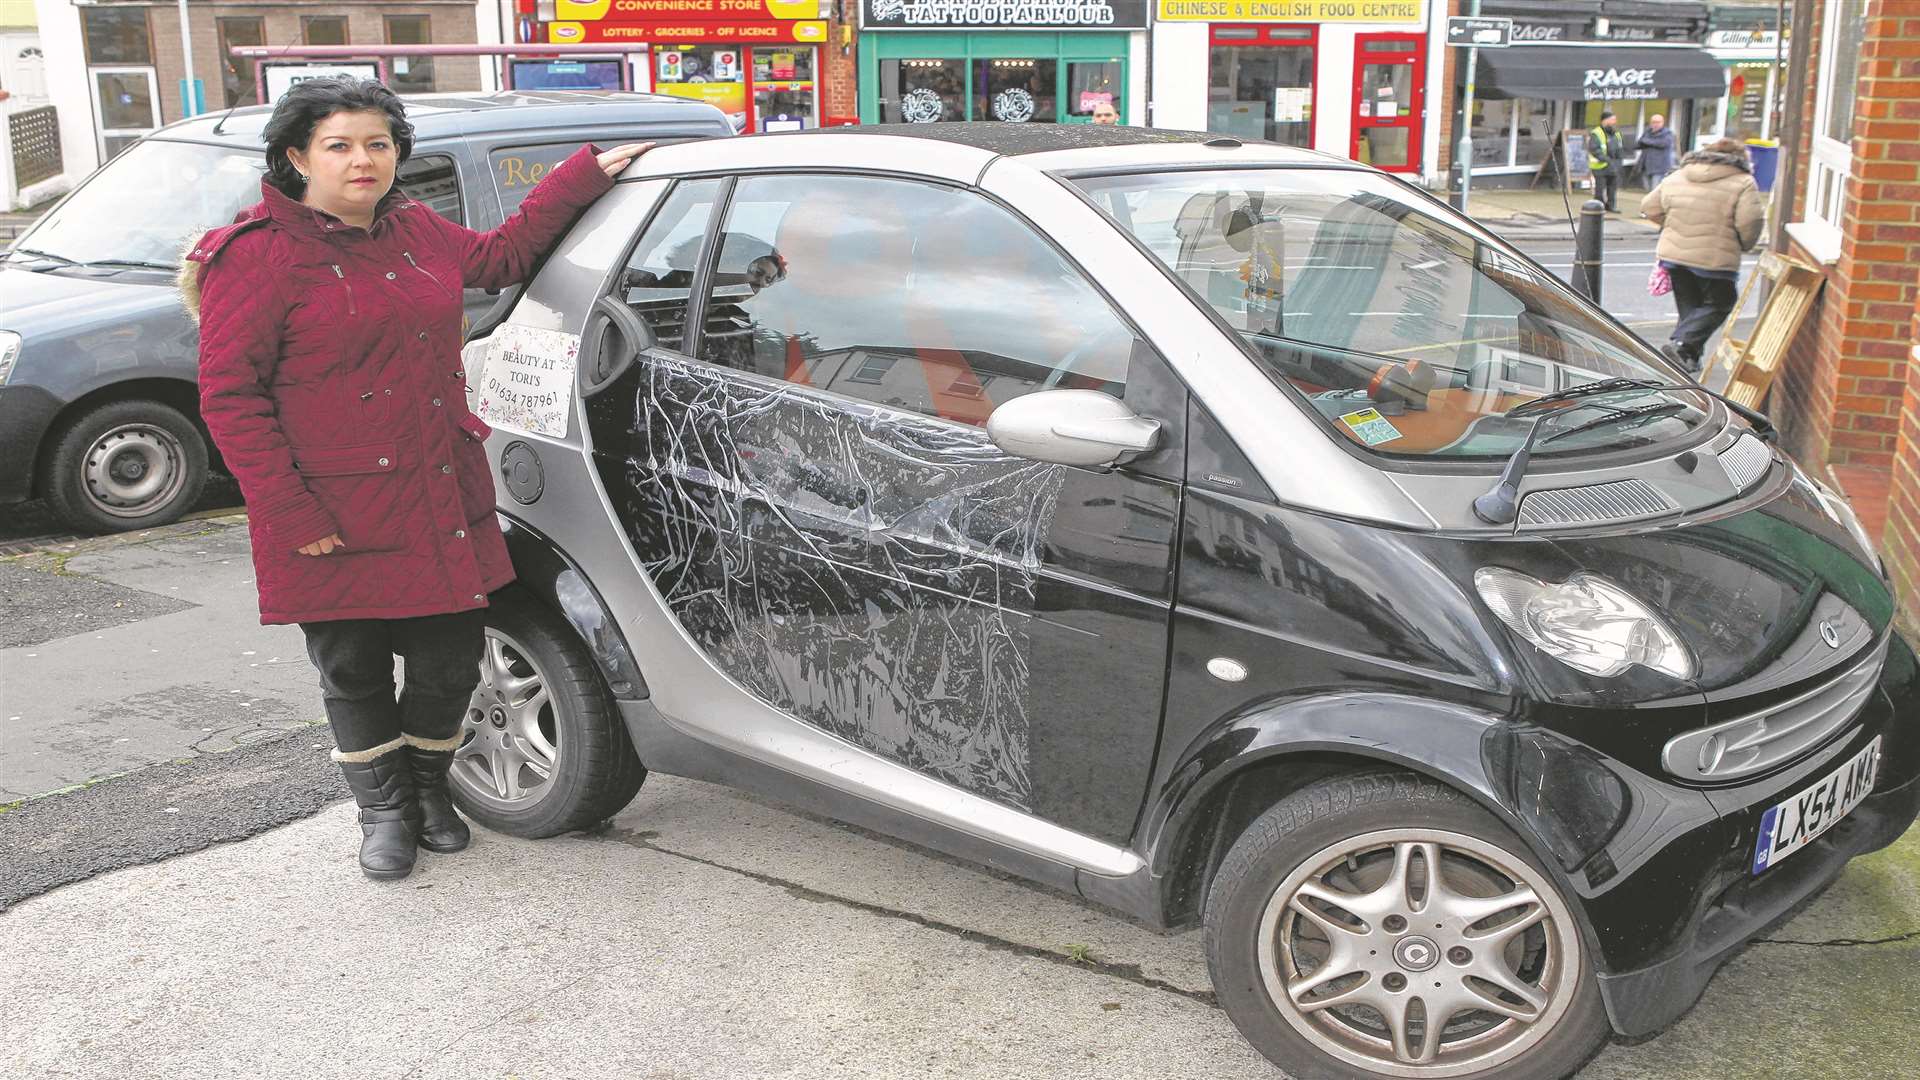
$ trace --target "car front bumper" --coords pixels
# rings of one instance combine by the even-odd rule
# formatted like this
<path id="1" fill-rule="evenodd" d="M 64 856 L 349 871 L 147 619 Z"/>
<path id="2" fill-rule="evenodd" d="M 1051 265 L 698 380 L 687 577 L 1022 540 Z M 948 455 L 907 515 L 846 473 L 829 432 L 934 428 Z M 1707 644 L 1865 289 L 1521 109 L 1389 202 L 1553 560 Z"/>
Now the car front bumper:
<path id="1" fill-rule="evenodd" d="M 1679 843 L 1706 873 L 1695 872 L 1692 881 L 1639 881 L 1634 889 L 1644 907 L 1657 908 L 1659 892 L 1684 904 L 1658 923 L 1675 931 L 1653 954 L 1639 949 L 1639 961 L 1598 975 L 1602 992 L 1615 1032 L 1628 1038 L 1651 1035 L 1679 1019 L 1698 998 L 1716 970 L 1747 942 L 1766 933 L 1838 877 L 1850 859 L 1896 842 L 1920 815 L 1920 687 L 1912 651 L 1896 636 L 1879 690 L 1846 734 L 1781 774 L 1751 784 L 1705 791 L 1719 813 L 1717 836 L 1703 829 Z M 1762 818 L 1768 808 L 1796 794 L 1877 739 L 1881 739 L 1881 759 L 1873 793 L 1814 842 L 1757 875 L 1750 871 Z M 1596 922 L 1595 930 L 1604 940 L 1612 929 Z"/>
<path id="2" fill-rule="evenodd" d="M 61 408 L 60 401 L 38 386 L 0 386 L 0 504 L 16 503 L 32 497 L 38 449 L 48 427 Z"/>

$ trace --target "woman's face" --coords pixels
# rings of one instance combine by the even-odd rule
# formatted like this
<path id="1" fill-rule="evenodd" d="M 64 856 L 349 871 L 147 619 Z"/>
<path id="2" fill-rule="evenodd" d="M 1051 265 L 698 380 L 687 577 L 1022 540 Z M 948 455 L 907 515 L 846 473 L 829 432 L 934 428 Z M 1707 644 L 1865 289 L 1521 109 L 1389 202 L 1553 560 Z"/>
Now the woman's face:
<path id="1" fill-rule="evenodd" d="M 367 111 L 344 111 L 331 114 L 319 122 L 305 151 L 290 149 L 287 154 L 295 167 L 308 176 L 305 202 L 343 218 L 369 218 L 377 204 L 393 186 L 399 152 L 384 113 Z"/>

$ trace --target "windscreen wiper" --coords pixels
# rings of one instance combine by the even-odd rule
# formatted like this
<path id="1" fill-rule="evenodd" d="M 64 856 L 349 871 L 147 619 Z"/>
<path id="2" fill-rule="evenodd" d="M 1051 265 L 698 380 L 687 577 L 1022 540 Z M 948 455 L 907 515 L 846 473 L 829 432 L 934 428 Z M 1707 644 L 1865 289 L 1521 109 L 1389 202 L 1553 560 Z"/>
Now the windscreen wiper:
<path id="1" fill-rule="evenodd" d="M 15 247 L 8 252 L 8 256 L 21 255 L 52 260 L 63 265 L 70 266 L 79 265 L 78 261 L 56 254 L 36 249 L 21 247 Z"/>
<path id="2" fill-rule="evenodd" d="M 1512 407 L 1501 415 L 1506 418 L 1520 418 L 1564 402 L 1613 393 L 1634 390 L 1660 391 L 1675 390 L 1701 393 L 1720 401 L 1755 428 L 1762 438 L 1771 441 L 1777 434 L 1775 426 L 1764 414 L 1725 395 L 1698 383 L 1667 383 L 1645 379 L 1617 377 L 1579 385 L 1524 401 Z"/>
<path id="3" fill-rule="evenodd" d="M 1518 516 L 1518 487 L 1529 463 L 1532 449 L 1544 426 L 1587 405 L 1576 405 L 1566 410 L 1542 415 L 1531 425 L 1523 443 L 1508 460 L 1494 486 L 1473 500 L 1472 507 L 1476 516 L 1490 524 L 1500 525 L 1511 524 Z M 1682 402 L 1666 401 L 1630 408 L 1600 407 L 1609 409 L 1607 415 L 1554 434 L 1545 441 L 1550 442 L 1574 434 L 1617 423 L 1649 419 L 1689 408 Z"/>
<path id="4" fill-rule="evenodd" d="M 108 258 L 89 261 L 81 265 L 89 267 L 124 267 L 159 270 L 171 273 L 177 272 L 178 266 L 141 260 Z"/>

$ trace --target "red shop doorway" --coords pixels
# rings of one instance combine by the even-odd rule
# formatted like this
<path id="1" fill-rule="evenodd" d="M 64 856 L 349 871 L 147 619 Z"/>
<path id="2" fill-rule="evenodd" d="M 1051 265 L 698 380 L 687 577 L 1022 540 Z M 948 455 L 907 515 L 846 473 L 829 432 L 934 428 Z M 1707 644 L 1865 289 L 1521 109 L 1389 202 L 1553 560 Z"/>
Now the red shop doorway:
<path id="1" fill-rule="evenodd" d="M 1423 36 L 1409 34 L 1380 33 L 1356 35 L 1355 47 L 1351 158 L 1389 172 L 1414 173 L 1421 172 L 1425 110 L 1424 103 L 1425 61 Z"/>

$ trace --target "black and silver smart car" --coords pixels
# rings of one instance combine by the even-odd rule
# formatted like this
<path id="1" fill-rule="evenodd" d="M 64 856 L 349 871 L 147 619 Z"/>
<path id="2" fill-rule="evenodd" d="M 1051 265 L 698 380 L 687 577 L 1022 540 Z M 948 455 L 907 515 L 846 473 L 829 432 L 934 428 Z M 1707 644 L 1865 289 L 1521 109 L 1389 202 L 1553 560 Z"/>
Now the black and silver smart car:
<path id="1" fill-rule="evenodd" d="M 1253 1045 L 1296 1077 L 1558 1077 L 1573 1071 L 1611 1035 L 1645 1036 L 1677 1019 L 1733 950 L 1913 821 L 1920 798 L 1915 653 L 1890 627 L 1895 603 L 1879 560 L 1848 507 L 1776 450 L 1766 420 L 1687 383 L 1642 342 L 1494 236 L 1399 181 L 1343 160 L 1205 135 L 1124 129 L 933 125 L 748 137 L 651 152 L 572 231 L 501 328 L 467 356 L 521 583 L 494 605 L 485 673 L 455 770 L 464 809 L 486 826 L 534 837 L 585 826 L 622 808 L 650 769 L 734 784 L 1031 878 L 1160 925 L 1202 924 L 1218 999 Z"/>

